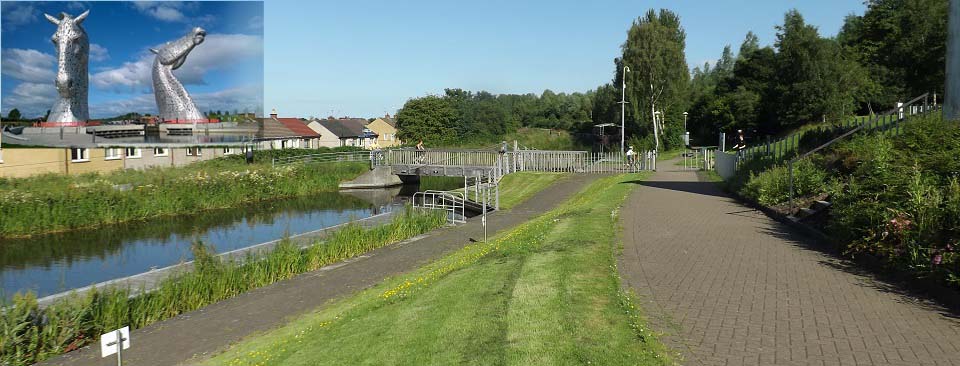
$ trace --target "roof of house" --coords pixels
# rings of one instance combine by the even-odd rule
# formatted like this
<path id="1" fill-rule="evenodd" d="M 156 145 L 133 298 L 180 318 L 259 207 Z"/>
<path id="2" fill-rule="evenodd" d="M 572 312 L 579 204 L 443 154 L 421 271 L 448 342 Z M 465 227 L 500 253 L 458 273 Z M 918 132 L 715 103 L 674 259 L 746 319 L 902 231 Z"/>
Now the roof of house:
<path id="1" fill-rule="evenodd" d="M 303 122 L 296 118 L 262 118 L 258 120 L 263 123 L 262 138 L 293 137 L 319 137 L 319 134 L 311 129 Z"/>
<path id="2" fill-rule="evenodd" d="M 388 124 L 392 127 L 396 128 L 396 122 L 394 118 L 390 117 L 382 117 L 381 120 Z"/>
<path id="3" fill-rule="evenodd" d="M 322 125 L 322 126 L 340 138 L 351 138 L 367 136 L 364 131 L 365 127 L 368 123 L 367 120 L 358 118 L 345 118 L 333 119 L 329 118 L 316 121 Z"/>

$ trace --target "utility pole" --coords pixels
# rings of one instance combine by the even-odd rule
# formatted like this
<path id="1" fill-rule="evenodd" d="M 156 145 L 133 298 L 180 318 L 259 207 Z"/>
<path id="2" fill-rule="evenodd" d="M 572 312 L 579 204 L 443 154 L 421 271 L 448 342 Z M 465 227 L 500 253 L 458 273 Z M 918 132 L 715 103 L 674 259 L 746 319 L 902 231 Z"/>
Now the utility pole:
<path id="1" fill-rule="evenodd" d="M 949 8 L 947 38 L 945 85 L 945 91 L 943 104 L 944 112 L 944 119 L 949 120 L 955 120 L 960 119 L 960 43 L 960 4 L 960 0 L 949 0 Z"/>
<path id="2" fill-rule="evenodd" d="M 621 104 L 621 154 L 625 153 L 625 106 L 628 102 L 625 101 L 625 84 L 626 74 L 631 71 L 628 66 L 624 66 L 624 71 L 622 77 L 622 100 L 618 103 Z"/>

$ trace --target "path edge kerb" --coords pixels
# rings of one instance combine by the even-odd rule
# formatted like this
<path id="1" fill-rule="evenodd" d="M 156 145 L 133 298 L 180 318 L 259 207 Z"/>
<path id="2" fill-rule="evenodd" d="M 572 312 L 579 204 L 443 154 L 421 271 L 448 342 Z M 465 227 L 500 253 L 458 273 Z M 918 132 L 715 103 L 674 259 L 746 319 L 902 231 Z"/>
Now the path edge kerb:
<path id="1" fill-rule="evenodd" d="M 845 244 L 822 231 L 805 223 L 792 220 L 788 216 L 741 195 L 731 190 L 722 182 L 715 182 L 703 180 L 700 174 L 697 174 L 698 180 L 719 185 L 723 191 L 742 204 L 759 211 L 774 220 L 796 230 L 811 240 L 806 241 L 806 245 L 811 243 L 813 248 L 839 259 L 854 263 L 857 267 L 867 270 L 869 274 L 881 280 L 898 286 L 912 295 L 933 300 L 955 314 L 960 315 L 960 291 L 943 285 L 934 278 L 926 277 L 919 277 L 914 273 L 890 266 L 881 257 L 868 253 L 863 253 L 856 255 L 846 255 L 840 250 Z"/>

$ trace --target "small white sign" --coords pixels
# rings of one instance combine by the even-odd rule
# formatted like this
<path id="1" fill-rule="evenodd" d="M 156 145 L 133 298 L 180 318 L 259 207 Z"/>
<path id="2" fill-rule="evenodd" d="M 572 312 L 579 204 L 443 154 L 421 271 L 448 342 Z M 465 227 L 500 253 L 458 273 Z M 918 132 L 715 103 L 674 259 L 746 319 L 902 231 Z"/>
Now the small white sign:
<path id="1" fill-rule="evenodd" d="M 124 328 L 102 334 L 100 341 L 102 357 L 106 357 L 117 353 L 118 349 L 118 333 L 122 339 L 122 349 L 129 349 L 130 345 L 129 327 L 122 327 Z"/>

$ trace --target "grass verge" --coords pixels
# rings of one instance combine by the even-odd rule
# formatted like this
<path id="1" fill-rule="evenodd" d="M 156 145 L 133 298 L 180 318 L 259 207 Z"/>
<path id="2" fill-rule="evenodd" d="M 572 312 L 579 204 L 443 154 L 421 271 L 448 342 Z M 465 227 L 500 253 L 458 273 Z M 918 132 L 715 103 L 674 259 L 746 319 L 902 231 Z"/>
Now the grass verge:
<path id="1" fill-rule="evenodd" d="M 135 329 L 235 296 L 244 292 L 295 276 L 429 231 L 445 224 L 445 217 L 437 212 L 424 213 L 409 209 L 394 218 L 391 223 L 371 228 L 364 228 L 358 224 L 350 224 L 304 250 L 285 240 L 268 254 L 260 257 L 249 256 L 241 261 L 222 261 L 205 246 L 199 243 L 194 245 L 194 268 L 190 271 L 166 279 L 154 290 L 132 298 L 130 289 L 112 288 L 71 296 L 43 309 L 38 307 L 35 296 L 31 293 L 15 296 L 12 304 L 0 304 L 0 365 L 28 365 L 59 354 L 77 349 L 96 340 L 100 333 L 127 325 Z"/>
<path id="2" fill-rule="evenodd" d="M 618 209 L 632 187 L 621 182 L 643 178 L 639 174 L 603 177 L 557 208 L 483 243 L 470 245 L 406 275 L 399 276 L 295 320 L 281 328 L 250 339 L 205 362 L 210 365 L 431 364 L 534 365 L 543 364 L 656 365 L 672 363 L 671 357 L 645 325 L 633 301 L 620 288 L 615 262 Z"/>

